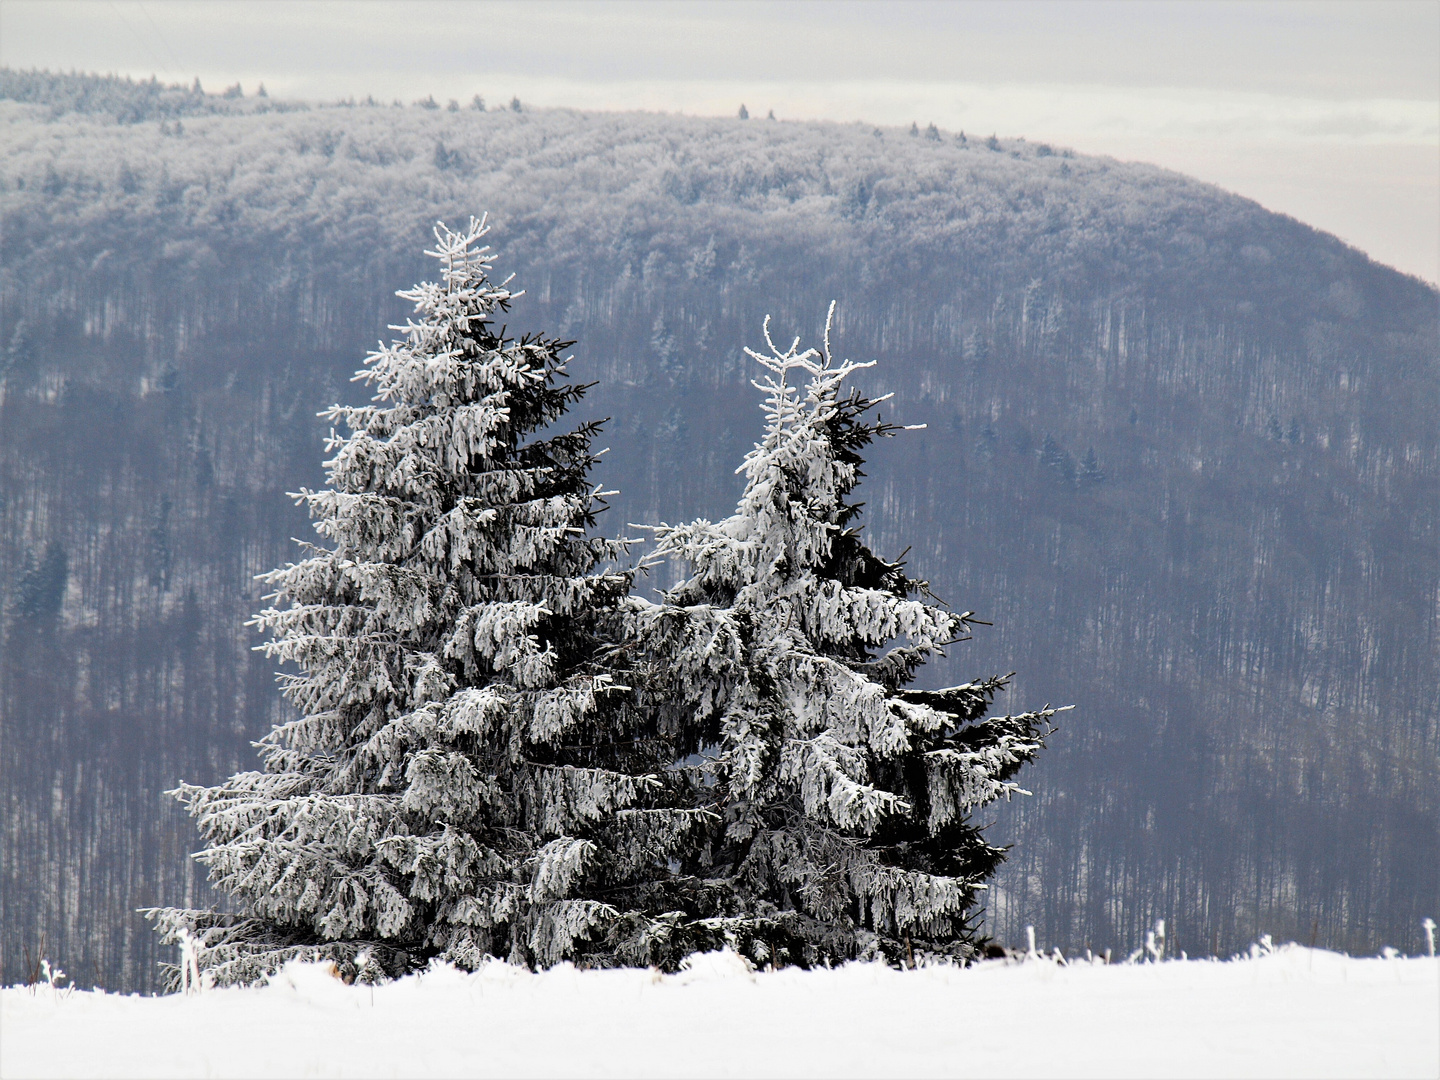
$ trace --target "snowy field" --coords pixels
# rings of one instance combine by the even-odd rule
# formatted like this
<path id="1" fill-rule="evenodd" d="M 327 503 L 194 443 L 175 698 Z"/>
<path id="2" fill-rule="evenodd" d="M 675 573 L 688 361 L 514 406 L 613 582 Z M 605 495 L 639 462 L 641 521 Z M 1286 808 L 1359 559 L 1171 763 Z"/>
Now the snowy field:
<path id="1" fill-rule="evenodd" d="M 1432 959 L 1358 959 L 1291 946 L 1256 959 L 1221 963 L 1190 961 L 1128 966 L 987 963 L 971 969 L 931 968 L 905 973 L 869 963 L 809 972 L 749 973 L 732 953 L 692 958 L 692 969 L 671 977 L 636 970 L 580 972 L 566 965 L 538 976 L 497 962 L 472 975 L 445 968 L 374 988 L 344 985 L 319 966 L 294 966 L 263 988 L 152 998 L 11 988 L 0 991 L 0 1076 L 19 1077 L 938 1076 L 1436 1077 L 1440 1070 L 1440 962 Z"/>

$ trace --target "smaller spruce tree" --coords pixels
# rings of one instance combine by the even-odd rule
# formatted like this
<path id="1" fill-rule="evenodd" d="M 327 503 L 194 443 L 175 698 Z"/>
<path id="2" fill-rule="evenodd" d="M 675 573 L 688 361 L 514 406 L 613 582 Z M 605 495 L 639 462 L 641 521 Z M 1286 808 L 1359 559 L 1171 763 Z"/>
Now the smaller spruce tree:
<path id="1" fill-rule="evenodd" d="M 1046 434 L 1038 455 L 1040 463 L 1048 472 L 1053 481 L 1065 487 L 1070 487 L 1074 485 L 1077 475 L 1075 462 L 1072 454 L 1067 450 L 1063 449 L 1053 436 Z"/>
<path id="2" fill-rule="evenodd" d="M 868 416 L 879 403 L 843 386 L 865 364 L 831 362 L 828 319 L 824 351 L 775 348 L 766 322 L 768 353 L 746 352 L 765 369 L 765 437 L 744 459 L 746 487 L 734 516 L 657 528 L 657 554 L 689 569 L 656 605 L 632 598 L 632 631 L 668 683 L 668 725 L 696 754 L 685 765 L 697 805 L 709 805 L 718 817 L 706 844 L 688 849 L 679 859 L 694 881 L 687 927 L 693 941 L 709 932 L 762 963 L 810 965 L 863 957 L 909 962 L 926 953 L 968 958 L 980 942 L 973 908 L 1005 851 L 988 843 L 970 817 L 979 806 L 1019 791 L 1012 777 L 1040 750 L 1056 709 L 992 717 L 988 708 L 1009 677 L 997 677 L 932 691 L 907 689 L 923 661 L 966 636 L 972 615 L 950 611 L 900 563 L 876 556 L 861 539 L 854 493 L 868 443 L 899 429 Z"/>

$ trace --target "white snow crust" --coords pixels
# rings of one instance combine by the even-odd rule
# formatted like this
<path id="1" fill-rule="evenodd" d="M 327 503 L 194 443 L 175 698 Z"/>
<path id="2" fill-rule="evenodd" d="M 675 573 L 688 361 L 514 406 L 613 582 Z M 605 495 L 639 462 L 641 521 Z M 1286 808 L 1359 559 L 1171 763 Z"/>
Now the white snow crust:
<path id="1" fill-rule="evenodd" d="M 566 964 L 538 975 L 495 961 L 472 975 L 446 966 L 376 987 L 343 984 L 320 965 L 291 964 L 265 987 L 150 998 L 15 987 L 0 991 L 0 1076 L 20 1077 L 913 1076 L 1436 1077 L 1440 1069 L 1440 962 L 1434 959 L 1360 959 L 1289 945 L 1257 959 L 1104 966 L 1037 961 L 899 971 L 871 963 L 811 971 L 752 972 L 734 953 L 696 956 L 675 977 L 642 970 L 580 971 Z"/>

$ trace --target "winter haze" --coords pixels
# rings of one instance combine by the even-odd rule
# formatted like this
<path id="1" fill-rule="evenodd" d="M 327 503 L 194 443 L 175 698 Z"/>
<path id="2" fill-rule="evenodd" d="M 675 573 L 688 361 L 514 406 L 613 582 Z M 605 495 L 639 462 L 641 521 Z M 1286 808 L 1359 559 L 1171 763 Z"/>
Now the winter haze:
<path id="1" fill-rule="evenodd" d="M 762 317 L 816 344 L 832 298 L 840 353 L 879 364 L 858 379 L 901 423 L 927 425 L 875 448 L 859 491 L 869 543 L 993 626 L 923 670 L 923 687 L 1016 670 L 1004 708 L 1076 705 L 1018 783 L 1033 793 L 997 807 L 989 839 L 1014 845 L 987 906 L 988 930 L 1015 943 L 1028 923 L 1064 948 L 1134 949 L 1158 917 L 1192 955 L 1239 950 L 1263 932 L 1342 950 L 1418 949 L 1419 919 L 1437 909 L 1437 470 L 1440 11 L 1434 4 L 622 5 L 0 4 L 0 364 L 0 690 L 4 981 L 40 943 L 85 984 L 153 989 L 159 948 L 136 907 L 209 902 L 192 824 L 159 793 L 254 766 L 251 742 L 288 715 L 246 620 L 262 606 L 254 576 L 293 559 L 309 525 L 286 493 L 321 484 L 325 407 L 364 399 L 349 375 L 408 308 L 393 296 L 425 274 L 430 224 L 489 210 L 502 270 L 517 274 L 513 326 L 575 338 L 576 373 L 595 382 L 583 415 L 608 418 L 599 481 L 618 490 L 601 528 L 731 514 L 763 419 L 741 345 L 758 345 Z"/>

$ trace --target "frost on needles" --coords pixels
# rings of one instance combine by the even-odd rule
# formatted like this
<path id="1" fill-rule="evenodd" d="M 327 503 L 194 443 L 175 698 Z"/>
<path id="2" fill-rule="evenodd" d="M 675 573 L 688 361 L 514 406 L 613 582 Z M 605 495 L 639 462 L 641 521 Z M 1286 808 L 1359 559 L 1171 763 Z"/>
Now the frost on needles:
<path id="1" fill-rule="evenodd" d="M 436 228 L 440 280 L 399 294 L 416 305 L 401 339 L 369 356 L 357 379 L 374 387 L 373 405 L 332 407 L 328 488 L 298 493 L 328 546 L 307 545 L 308 558 L 265 575 L 274 605 L 256 616 L 268 656 L 292 665 L 282 690 L 300 714 L 261 740 L 263 767 L 210 788 L 183 784 L 174 792 L 200 824 L 209 876 L 239 911 L 149 909 L 166 942 L 183 943 L 187 968 L 215 985 L 256 982 L 292 958 L 331 959 L 346 979 L 402 975 L 436 958 L 472 970 L 490 955 L 535 968 L 556 964 L 677 966 L 688 952 L 730 945 L 763 965 L 973 955 L 975 899 L 1003 856 L 969 820 L 975 808 L 1018 790 L 1011 777 L 1038 752 L 1055 710 L 989 717 L 1002 677 L 935 691 L 906 690 L 921 663 L 967 633 L 968 621 L 861 542 L 852 501 L 866 445 L 896 428 L 867 417 L 877 403 L 842 385 L 863 364 L 831 362 L 828 322 L 824 352 L 775 349 L 749 355 L 766 368 L 765 435 L 742 465 L 748 483 L 735 516 L 656 529 L 656 555 L 689 565 L 689 577 L 654 603 L 634 596 L 626 542 L 591 535 L 606 494 L 590 483 L 596 423 L 547 434 L 586 389 L 567 381 L 564 342 L 541 336 L 510 339 L 493 324 L 513 295 L 489 279 L 483 222 L 459 232 Z"/>
<path id="2" fill-rule="evenodd" d="M 861 540 L 851 495 L 861 478 L 862 452 L 873 439 L 898 429 L 867 417 L 878 403 L 843 385 L 862 364 L 831 361 L 828 318 L 824 351 L 775 348 L 766 325 L 767 354 L 745 351 L 764 368 L 766 435 L 743 462 L 747 485 L 735 514 L 716 524 L 705 521 L 657 528 L 658 554 L 689 566 L 689 576 L 654 605 L 632 600 L 631 630 L 670 681 L 662 700 L 673 728 L 692 728 L 691 741 L 709 747 L 687 767 L 718 817 L 706 847 L 686 849 L 681 861 L 705 885 L 700 924 L 761 963 L 812 965 L 860 957 L 908 963 L 925 954 L 969 958 L 979 941 L 973 918 L 977 895 L 1004 855 L 969 820 L 975 808 L 1019 790 L 1011 777 L 1039 751 L 1055 710 L 991 717 L 987 711 L 1006 676 L 930 692 L 905 689 L 925 659 L 966 636 L 971 613 L 954 613 L 931 597 L 927 584 L 873 553 Z"/>
<path id="3" fill-rule="evenodd" d="M 670 855 L 711 812 L 674 805 L 673 751 L 637 709 L 618 633 L 634 570 L 616 570 L 627 544 L 589 535 L 604 496 L 589 480 L 595 424 L 543 435 L 585 391 L 565 378 L 564 342 L 544 337 L 509 339 L 491 321 L 512 295 L 489 278 L 484 224 L 473 221 L 465 232 L 436 229 L 440 279 L 399 294 L 416 305 L 402 339 L 372 354 L 358 377 L 376 390 L 372 406 L 334 407 L 323 415 L 349 432 L 330 436 L 327 489 L 298 493 L 329 547 L 311 546 L 306 559 L 266 575 L 274 604 L 255 619 L 272 636 L 264 651 L 299 670 L 281 681 L 299 716 L 262 740 L 263 771 L 242 773 L 213 788 L 183 785 L 175 792 L 199 823 L 211 880 L 238 903 L 239 914 L 163 909 L 149 911 L 167 940 L 191 942 L 210 981 L 220 984 L 255 981 L 291 957 L 331 958 L 348 978 L 402 974 L 436 957 L 473 969 L 487 954 L 538 967 L 568 959 L 601 964 L 649 962 L 647 910 L 669 911 Z"/>

